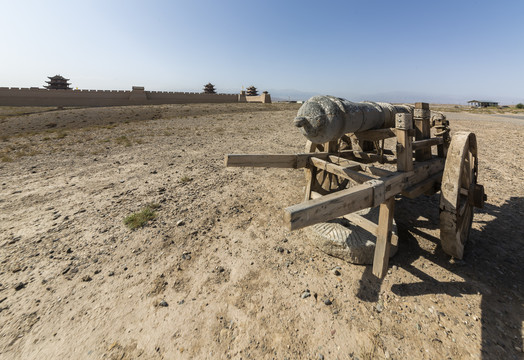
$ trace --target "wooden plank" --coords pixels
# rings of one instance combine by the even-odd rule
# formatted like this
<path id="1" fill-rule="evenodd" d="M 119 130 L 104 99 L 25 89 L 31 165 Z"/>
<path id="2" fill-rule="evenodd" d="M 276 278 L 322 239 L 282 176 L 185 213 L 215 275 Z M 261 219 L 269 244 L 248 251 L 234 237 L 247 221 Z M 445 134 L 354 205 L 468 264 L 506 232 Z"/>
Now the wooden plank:
<path id="1" fill-rule="evenodd" d="M 414 185 L 403 190 L 401 194 L 411 199 L 416 198 L 421 195 L 430 192 L 435 193 L 435 185 L 441 182 L 442 178 L 442 173 L 438 171 L 438 173 L 421 182 Z"/>
<path id="2" fill-rule="evenodd" d="M 380 176 L 389 176 L 395 174 L 395 172 L 389 170 L 374 166 L 370 166 L 356 161 L 346 159 L 333 155 L 327 156 L 331 162 L 344 167 L 353 169 L 358 171 L 358 169 L 368 172 L 373 175 Z"/>
<path id="3" fill-rule="evenodd" d="M 412 144 L 413 150 L 416 150 L 429 147 L 436 145 L 442 144 L 444 139 L 440 138 L 432 138 L 428 139 L 415 141 Z"/>
<path id="4" fill-rule="evenodd" d="M 377 233 L 377 238 L 373 264 L 373 274 L 379 278 L 383 278 L 387 272 L 391 242 L 392 226 L 395 200 L 392 196 L 382 204 L 380 206 L 379 223 Z"/>
<path id="5" fill-rule="evenodd" d="M 389 198 L 400 193 L 407 188 L 415 185 L 420 182 L 437 173 L 443 171 L 444 167 L 444 159 L 440 158 L 434 158 L 433 160 L 413 165 L 415 170 L 407 172 L 397 172 L 396 175 L 389 177 L 383 179 L 386 187 L 386 191 L 385 198 Z"/>
<path id="6" fill-rule="evenodd" d="M 350 213 L 342 216 L 344 218 L 348 220 L 353 224 L 360 227 L 365 230 L 369 232 L 375 236 L 377 236 L 378 225 L 375 223 L 367 219 L 360 215 L 354 213 Z M 398 236 L 392 232 L 391 239 L 391 244 L 397 247 L 398 243 Z M 313 199 L 318 198 L 323 196 L 316 192 L 311 191 L 311 198 Z"/>
<path id="7" fill-rule="evenodd" d="M 430 139 L 430 114 L 429 105 L 426 103 L 416 103 L 414 111 L 415 127 L 415 139 L 419 140 Z M 418 161 L 423 161 L 431 159 L 431 148 L 423 148 L 415 151 L 415 159 Z"/>
<path id="8" fill-rule="evenodd" d="M 347 214 L 343 216 L 345 218 L 355 225 L 356 225 L 376 236 L 378 227 L 378 225 L 371 221 L 357 214 L 353 213 L 351 214 Z"/>
<path id="9" fill-rule="evenodd" d="M 295 230 L 321 222 L 327 221 L 362 209 L 372 207 L 374 203 L 379 202 L 380 203 L 400 193 L 405 189 L 418 183 L 443 170 L 444 164 L 444 159 L 436 158 L 430 161 L 415 165 L 414 170 L 409 172 L 397 172 L 392 176 L 383 178 L 383 184 L 385 191 L 383 198 L 379 200 L 375 195 L 374 186 L 373 182 L 378 180 L 370 181 L 345 190 L 326 195 L 321 198 L 308 201 L 284 209 L 284 223 L 291 230 Z"/>
<path id="10" fill-rule="evenodd" d="M 294 205 L 284 209 L 284 224 L 291 230 L 295 230 L 321 222 L 323 222 L 363 209 L 371 207 L 373 203 L 373 189 L 371 185 L 367 184 L 363 184 L 323 196 L 320 198 L 310 200 L 300 204 Z"/>
<path id="11" fill-rule="evenodd" d="M 327 152 L 323 152 L 321 153 L 284 154 L 229 154 L 225 156 L 225 163 L 226 167 L 263 167 L 286 168 L 304 168 L 307 164 L 309 158 L 314 157 L 325 159 L 331 154 Z"/>
<path id="12" fill-rule="evenodd" d="M 362 165 L 362 168 L 366 171 L 367 171 L 373 175 L 384 177 L 390 176 L 395 174 L 395 172 L 389 170 L 374 166 Z"/>
<path id="13" fill-rule="evenodd" d="M 408 135 L 408 130 L 404 130 L 398 129 L 397 134 L 397 171 L 413 171 L 413 159 L 412 138 Z"/>
<path id="14" fill-rule="evenodd" d="M 316 168 L 312 167 L 314 168 L 305 168 L 306 179 L 305 196 L 304 202 L 310 200 L 312 193 L 312 189 L 313 179 L 315 179 L 316 175 Z"/>
<path id="15" fill-rule="evenodd" d="M 362 163 L 353 160 L 349 160 L 335 155 L 329 155 L 328 158 L 332 163 L 339 165 L 346 168 L 359 169 L 361 169 Z"/>
<path id="16" fill-rule="evenodd" d="M 355 150 L 353 150 L 353 157 L 357 159 L 360 159 L 365 161 L 372 162 L 381 160 L 381 157 L 377 154 L 371 153 Z M 392 161 L 396 160 L 396 157 L 392 155 L 383 155 L 384 159 L 388 161 Z"/>
<path id="17" fill-rule="evenodd" d="M 362 132 L 355 133 L 353 134 L 355 138 L 361 141 L 377 141 L 396 136 L 395 132 L 391 129 L 389 128 L 385 128 L 387 129 L 382 129 L 370 130 Z"/>
<path id="18" fill-rule="evenodd" d="M 313 157 L 310 160 L 311 164 L 320 169 L 331 173 L 341 177 L 355 181 L 361 183 L 372 180 L 376 178 L 358 172 L 351 169 L 357 166 L 355 165 L 348 167 L 343 167 L 320 159 Z"/>

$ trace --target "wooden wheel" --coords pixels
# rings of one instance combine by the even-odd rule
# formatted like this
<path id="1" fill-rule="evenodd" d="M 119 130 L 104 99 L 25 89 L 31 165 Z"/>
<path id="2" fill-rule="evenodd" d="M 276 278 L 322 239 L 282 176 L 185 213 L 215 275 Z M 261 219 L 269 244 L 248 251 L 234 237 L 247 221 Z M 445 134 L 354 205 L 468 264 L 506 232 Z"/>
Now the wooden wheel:
<path id="1" fill-rule="evenodd" d="M 311 177 L 311 190 L 323 195 L 344 189 L 348 187 L 349 182 L 348 180 L 319 169 L 315 169 L 310 175 L 306 170 L 306 179 L 308 182 Z M 339 152 L 339 151 L 351 149 L 351 139 L 347 136 L 343 136 L 341 139 L 323 144 L 315 144 L 308 140 L 305 147 L 305 152 L 310 153 L 329 151 L 335 153 Z"/>
<path id="2" fill-rule="evenodd" d="M 462 259 L 465 243 L 469 236 L 473 217 L 474 193 L 477 180 L 478 166 L 477 147 L 475 134 L 467 132 L 459 132 L 454 135 L 451 141 L 447 156 L 442 179 L 440 206 L 440 236 L 443 249 L 446 253 L 458 259 Z"/>

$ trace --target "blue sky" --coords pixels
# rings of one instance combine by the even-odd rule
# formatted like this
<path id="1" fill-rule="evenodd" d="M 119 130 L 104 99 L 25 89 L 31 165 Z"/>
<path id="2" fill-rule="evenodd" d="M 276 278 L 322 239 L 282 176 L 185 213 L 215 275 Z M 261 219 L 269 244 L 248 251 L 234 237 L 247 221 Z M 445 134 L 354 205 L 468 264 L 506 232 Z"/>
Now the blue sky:
<path id="1" fill-rule="evenodd" d="M 524 102 L 524 1 L 401 1 L 272 1 L 207 1 L 97 1 L 52 1 L 0 0 L 1 61 L 0 86 L 22 87 L 43 86 L 47 76 L 60 74 L 71 79 L 72 86 L 84 89 L 129 89 L 134 85 L 145 86 L 147 90 L 200 91 L 205 83 L 212 82 L 219 92 L 237 92 L 244 86 L 254 85 L 260 90 L 269 90 L 275 97 L 306 98 L 315 94 L 329 94 L 354 100 L 419 101 L 463 103 L 474 98 L 492 99 L 507 103 Z"/>

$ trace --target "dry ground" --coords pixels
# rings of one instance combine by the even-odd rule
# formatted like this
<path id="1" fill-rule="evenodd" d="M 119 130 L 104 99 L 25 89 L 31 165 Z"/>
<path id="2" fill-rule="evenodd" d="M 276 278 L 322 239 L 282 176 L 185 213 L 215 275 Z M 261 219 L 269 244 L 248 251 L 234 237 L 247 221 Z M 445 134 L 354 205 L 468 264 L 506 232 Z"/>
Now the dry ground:
<path id="1" fill-rule="evenodd" d="M 518 117 L 448 113 L 453 130 L 472 130 L 479 136 L 480 178 L 489 197 L 486 207 L 476 213 L 464 261 L 452 261 L 442 252 L 438 238 L 438 195 L 411 200 L 396 199 L 396 220 L 399 226 L 400 247 L 383 282 L 372 277 L 370 267 L 353 265 L 323 254 L 308 242 L 305 230 L 289 233 L 281 225 L 282 208 L 302 201 L 303 171 L 282 169 L 226 169 L 222 160 L 227 153 L 301 153 L 305 139 L 290 125 L 299 106 L 292 104 L 202 104 L 55 110 L 30 109 L 2 108 L 0 116 L 0 359 L 193 359 L 481 359 L 522 359 L 524 304 L 524 227 L 524 175 L 523 166 L 524 120 Z M 156 218 L 145 227 L 132 231 L 123 224 L 124 218 L 151 203 L 159 204 Z M 300 297 L 307 288 L 313 296 Z M 332 271 L 339 266 L 339 277 Z"/>

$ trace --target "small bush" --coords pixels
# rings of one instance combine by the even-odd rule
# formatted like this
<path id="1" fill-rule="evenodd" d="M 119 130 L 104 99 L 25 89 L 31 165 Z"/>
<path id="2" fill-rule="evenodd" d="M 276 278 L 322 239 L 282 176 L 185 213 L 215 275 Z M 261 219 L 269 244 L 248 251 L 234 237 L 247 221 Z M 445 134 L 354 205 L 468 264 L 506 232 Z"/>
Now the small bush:
<path id="1" fill-rule="evenodd" d="M 153 211 L 161 206 L 157 204 L 149 204 L 140 211 L 132 214 L 124 218 L 124 223 L 129 229 L 134 230 L 140 228 L 146 225 L 148 221 L 152 220 L 156 218 L 156 213 L 157 212 Z"/>
<path id="2" fill-rule="evenodd" d="M 191 178 L 187 176 L 182 176 L 184 177 L 180 178 L 180 182 L 183 183 L 187 183 L 193 180 L 191 179 L 193 178 Z"/>
<path id="3" fill-rule="evenodd" d="M 518 103 L 516 106 L 517 109 L 524 109 L 524 104 L 522 103 Z"/>
<path id="4" fill-rule="evenodd" d="M 115 139 L 116 143 L 120 145 L 124 145 L 126 147 L 130 147 L 132 144 L 130 140 L 125 136 L 121 136 Z"/>

